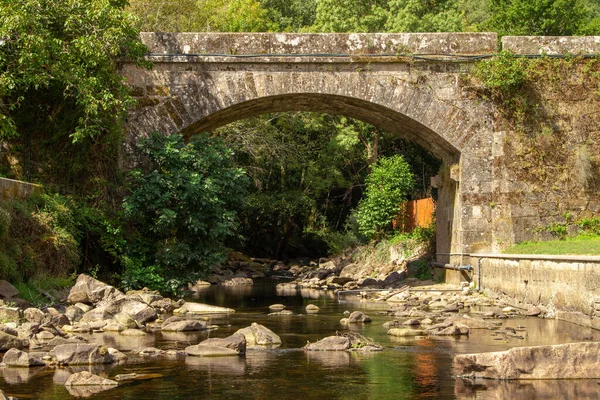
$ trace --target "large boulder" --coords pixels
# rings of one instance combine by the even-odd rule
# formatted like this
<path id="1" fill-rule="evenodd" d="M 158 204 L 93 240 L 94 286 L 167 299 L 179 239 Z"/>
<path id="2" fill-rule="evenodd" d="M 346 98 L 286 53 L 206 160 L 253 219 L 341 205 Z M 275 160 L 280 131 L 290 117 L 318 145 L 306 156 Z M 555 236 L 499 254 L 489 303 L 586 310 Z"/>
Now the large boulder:
<path id="1" fill-rule="evenodd" d="M 281 338 L 276 334 L 272 331 L 264 326 L 256 323 L 252 323 L 250 327 L 242 328 L 235 333 L 244 335 L 246 339 L 246 343 L 247 347 L 268 346 L 276 346 L 281 344 Z"/>
<path id="2" fill-rule="evenodd" d="M 454 365 L 455 373 L 461 377 L 511 380 L 516 379 L 600 379 L 600 342 L 583 342 L 549 346 L 519 347 L 513 348 L 507 351 L 475 354 L 457 355 L 454 359 Z"/>
<path id="3" fill-rule="evenodd" d="M 23 312 L 23 316 L 28 322 L 40 324 L 44 323 L 45 317 L 44 313 L 40 310 L 36 308 L 32 308 L 28 308 Z"/>
<path id="4" fill-rule="evenodd" d="M 106 349 L 98 345 L 78 343 L 74 344 L 65 344 L 56 346 L 54 351 L 57 362 L 64 365 L 79 365 L 102 364 L 107 364 L 112 362 L 112 358 Z"/>
<path id="5" fill-rule="evenodd" d="M 238 352 L 238 354 L 244 354 L 246 351 L 246 339 L 244 335 L 239 333 L 236 333 L 226 338 L 210 338 L 203 341 L 196 346 L 222 347 L 234 350 Z"/>
<path id="6" fill-rule="evenodd" d="M 44 363 L 38 358 L 31 356 L 27 353 L 15 348 L 12 348 L 6 352 L 3 358 L 3 363 L 8 367 L 26 367 L 44 365 Z"/>
<path id="7" fill-rule="evenodd" d="M 123 293 L 111 286 L 87 275 L 80 274 L 75 284 L 71 289 L 67 299 L 72 304 L 80 302 L 87 304 L 95 304 L 104 300 L 108 300 L 123 296 Z"/>
<path id="8" fill-rule="evenodd" d="M 307 344 L 304 348 L 307 351 L 345 351 L 350 349 L 351 343 L 350 339 L 340 336 L 330 336 L 316 342 Z"/>
<path id="9" fill-rule="evenodd" d="M 29 342 L 25 339 L 21 339 L 15 336 L 8 334 L 4 332 L 0 331 L 0 351 L 6 351 L 12 348 L 21 349 L 27 346 Z"/>
<path id="10" fill-rule="evenodd" d="M 228 308 L 210 305 L 200 303 L 190 302 L 186 302 L 178 309 L 174 310 L 174 314 L 193 314 L 197 315 L 212 314 L 223 314 L 234 313 L 235 310 Z"/>
<path id="11" fill-rule="evenodd" d="M 0 299 L 9 300 L 19 294 L 18 290 L 11 284 L 8 281 L 4 280 L 0 280 Z"/>
<path id="12" fill-rule="evenodd" d="M 133 298 L 129 297 L 123 297 L 116 300 L 112 301 L 104 307 L 103 318 L 104 320 L 109 319 L 113 319 L 117 320 L 116 315 L 123 314 L 130 316 L 139 326 L 141 326 L 148 322 L 155 320 L 158 316 L 154 308 L 142 301 Z"/>

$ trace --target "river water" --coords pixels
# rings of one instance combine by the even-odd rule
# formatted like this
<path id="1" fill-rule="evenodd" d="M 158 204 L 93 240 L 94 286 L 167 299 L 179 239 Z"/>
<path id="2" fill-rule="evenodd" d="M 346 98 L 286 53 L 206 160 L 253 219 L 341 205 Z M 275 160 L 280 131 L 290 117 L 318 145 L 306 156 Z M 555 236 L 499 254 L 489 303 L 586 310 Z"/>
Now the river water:
<path id="1" fill-rule="evenodd" d="M 505 350 L 515 346 L 568 343 L 585 340 L 600 340 L 600 336 L 588 329 L 558 321 L 532 318 L 503 320 L 504 326 L 525 327 L 525 339 L 496 340 L 489 330 L 472 330 L 470 337 L 409 339 L 388 337 L 382 324 L 391 318 L 383 314 L 388 305 L 355 301 L 338 302 L 334 294 L 312 290 L 307 290 L 277 295 L 273 282 L 265 281 L 254 286 L 230 287 L 210 286 L 188 300 L 235 308 L 236 314 L 214 318 L 212 322 L 220 327 L 217 331 L 188 334 L 158 332 L 141 339 L 105 333 L 94 335 L 94 340 L 108 346 L 128 350 L 145 346 L 172 349 L 198 343 L 208 337 L 225 337 L 254 322 L 267 326 L 282 338 L 282 347 L 269 350 L 248 350 L 245 358 L 207 358 L 189 357 L 185 359 L 152 361 L 140 364 L 72 369 L 37 368 L 23 369 L 0 369 L 0 387 L 9 395 L 22 399 L 73 399 L 63 384 L 71 372 L 85 370 L 111 377 L 118 374 L 135 372 L 161 375 L 154 379 L 130 383 L 92 395 L 90 399 L 257 399 L 383 399 L 600 399 L 600 386 L 596 380 L 568 381 L 503 382 L 491 381 L 468 382 L 453 377 L 452 360 L 455 354 Z M 351 328 L 384 346 L 384 351 L 370 354 L 360 354 L 340 352 L 303 352 L 301 346 L 344 330 L 339 321 L 345 311 L 361 310 L 374 319 L 372 323 Z M 298 315 L 286 316 L 268 316 L 268 305 L 281 302 Z M 322 309 L 318 314 L 306 315 L 304 309 L 307 304 L 316 304 Z"/>

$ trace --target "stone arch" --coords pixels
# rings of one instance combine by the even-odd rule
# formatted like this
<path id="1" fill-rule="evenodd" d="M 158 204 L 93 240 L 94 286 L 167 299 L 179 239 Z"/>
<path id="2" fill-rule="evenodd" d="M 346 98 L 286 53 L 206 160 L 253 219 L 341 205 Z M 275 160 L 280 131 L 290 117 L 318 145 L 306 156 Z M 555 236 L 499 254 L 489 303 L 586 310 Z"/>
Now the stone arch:
<path id="1" fill-rule="evenodd" d="M 405 63 L 360 64 L 294 63 L 215 63 L 163 62 L 156 64 L 152 72 L 142 72 L 134 68 L 124 74 L 140 100 L 140 106 L 128 116 L 125 153 L 132 154 L 138 138 L 157 130 L 166 134 L 181 132 L 188 136 L 204 131 L 208 131 L 237 120 L 265 113 L 281 111 L 307 111 L 341 114 L 362 120 L 417 143 L 443 160 L 447 177 L 440 190 L 437 216 L 438 252 L 446 254 L 484 248 L 490 244 L 489 225 L 492 219 L 489 207 L 480 205 L 490 204 L 492 174 L 491 151 L 492 112 L 489 104 L 464 97 L 460 88 L 460 68 L 435 66 L 434 70 L 416 73 Z"/>

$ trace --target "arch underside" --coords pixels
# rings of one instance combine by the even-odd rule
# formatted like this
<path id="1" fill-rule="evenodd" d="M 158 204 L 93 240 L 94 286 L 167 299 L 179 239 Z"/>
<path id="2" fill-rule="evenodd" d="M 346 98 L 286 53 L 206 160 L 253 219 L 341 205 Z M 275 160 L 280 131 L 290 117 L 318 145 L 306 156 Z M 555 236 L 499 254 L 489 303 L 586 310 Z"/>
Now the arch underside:
<path id="1" fill-rule="evenodd" d="M 277 112 L 317 112 L 338 115 L 342 115 L 360 120 L 403 138 L 414 142 L 428 150 L 448 164 L 456 162 L 460 156 L 460 151 L 440 135 L 424 125 L 411 118 L 391 109 L 375 103 L 356 98 L 336 95 L 315 93 L 296 93 L 257 98 L 232 105 L 210 114 L 185 127 L 181 132 L 187 137 L 203 132 L 208 132 L 233 122 L 263 114 Z"/>

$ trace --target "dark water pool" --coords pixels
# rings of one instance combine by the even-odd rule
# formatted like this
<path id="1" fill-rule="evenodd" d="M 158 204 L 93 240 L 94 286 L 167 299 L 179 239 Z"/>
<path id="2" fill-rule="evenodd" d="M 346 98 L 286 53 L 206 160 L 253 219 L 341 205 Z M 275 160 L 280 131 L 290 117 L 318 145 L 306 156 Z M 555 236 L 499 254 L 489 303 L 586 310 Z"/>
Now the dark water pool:
<path id="1" fill-rule="evenodd" d="M 251 287 L 208 287 L 188 300 L 235 308 L 236 314 L 214 318 L 212 322 L 220 326 L 218 331 L 189 334 L 165 334 L 158 332 L 141 339 L 109 334 L 95 335 L 93 340 L 126 350 L 146 346 L 153 346 L 165 349 L 181 348 L 209 337 L 225 337 L 253 322 L 263 324 L 280 335 L 283 343 L 280 348 L 271 350 L 249 350 L 245 358 L 198 358 L 152 361 L 142 364 L 72 369 L 56 369 L 48 368 L 0 370 L 0 387 L 9 395 L 22 399 L 69 399 L 73 397 L 62 384 L 73 371 L 86 370 L 111 377 L 118 374 L 134 372 L 160 374 L 160 378 L 128 384 L 89 396 L 93 399 L 302 399 L 528 399 L 600 399 L 600 385 L 595 381 L 506 382 L 484 381 L 470 382 L 453 378 L 452 359 L 455 354 L 488 351 L 500 351 L 516 346 L 551 344 L 600 339 L 597 334 L 588 329 L 553 320 L 529 319 L 511 319 L 505 321 L 504 326 L 525 326 L 526 339 L 495 340 L 490 331 L 473 331 L 469 337 L 457 338 L 398 339 L 388 337 L 382 324 L 390 319 L 382 313 L 388 305 L 362 302 L 337 302 L 335 295 L 313 290 L 276 294 L 273 282 L 264 282 Z M 363 310 L 374 322 L 352 328 L 384 346 L 384 351 L 372 354 L 327 353 L 306 353 L 300 349 L 309 341 L 313 342 L 345 329 L 339 324 L 345 310 Z M 268 305 L 282 302 L 298 316 L 268 316 Z M 307 315 L 303 311 L 307 304 L 316 304 L 322 309 L 319 314 Z"/>

